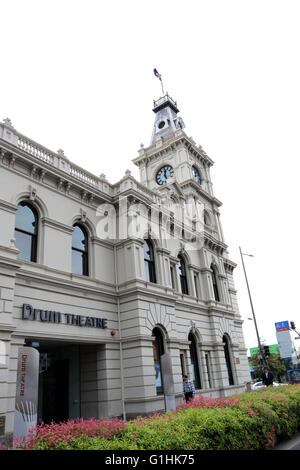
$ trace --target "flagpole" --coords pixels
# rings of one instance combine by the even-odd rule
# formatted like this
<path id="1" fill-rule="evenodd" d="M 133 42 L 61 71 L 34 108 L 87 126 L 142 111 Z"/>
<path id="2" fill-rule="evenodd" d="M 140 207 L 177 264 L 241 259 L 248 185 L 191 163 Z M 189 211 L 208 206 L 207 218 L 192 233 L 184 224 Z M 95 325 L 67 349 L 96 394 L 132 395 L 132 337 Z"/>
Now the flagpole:
<path id="1" fill-rule="evenodd" d="M 154 75 L 159 78 L 159 79 L 161 83 L 162 91 L 164 97 L 165 94 L 163 84 L 163 83 L 162 79 L 161 74 L 160 75 L 155 67 L 154 69 Z"/>

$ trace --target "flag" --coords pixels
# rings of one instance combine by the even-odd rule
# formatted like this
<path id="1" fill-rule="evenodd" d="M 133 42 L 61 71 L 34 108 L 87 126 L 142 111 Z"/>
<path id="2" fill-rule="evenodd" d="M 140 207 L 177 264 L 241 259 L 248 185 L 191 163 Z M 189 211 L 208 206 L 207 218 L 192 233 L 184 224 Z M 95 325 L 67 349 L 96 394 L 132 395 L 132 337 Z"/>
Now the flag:
<path id="1" fill-rule="evenodd" d="M 154 69 L 154 75 L 159 78 L 160 81 L 162 81 L 161 74 L 160 75 L 155 67 Z"/>

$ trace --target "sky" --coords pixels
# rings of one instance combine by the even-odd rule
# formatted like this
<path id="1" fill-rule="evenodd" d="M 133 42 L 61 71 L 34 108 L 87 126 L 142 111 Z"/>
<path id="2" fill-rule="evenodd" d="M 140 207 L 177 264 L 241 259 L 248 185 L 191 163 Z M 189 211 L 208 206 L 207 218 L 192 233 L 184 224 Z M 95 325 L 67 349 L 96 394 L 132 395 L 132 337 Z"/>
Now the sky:
<path id="1" fill-rule="evenodd" d="M 153 100 L 161 96 L 160 81 L 153 75 L 153 67 L 163 76 L 164 88 L 176 102 L 186 126 L 185 132 L 198 143 L 215 163 L 211 170 L 214 194 L 223 204 L 220 210 L 223 229 L 231 260 L 238 264 L 234 276 L 247 349 L 257 346 L 257 340 L 246 285 L 238 249 L 255 256 L 244 258 L 260 338 L 267 344 L 277 344 L 274 322 L 293 320 L 300 331 L 299 304 L 298 300 L 300 251 L 297 245 L 299 241 L 300 73 L 299 51 L 300 41 L 299 14 L 299 0 L 150 0 L 87 0 L 83 1 L 73 0 L 0 0 L 1 28 L 0 120 L 8 117 L 19 132 L 54 151 L 61 149 L 70 160 L 96 175 L 104 174 L 112 185 L 120 180 L 128 169 L 139 180 L 138 168 L 131 162 L 138 154 L 139 144 L 149 145 L 154 121 Z"/>

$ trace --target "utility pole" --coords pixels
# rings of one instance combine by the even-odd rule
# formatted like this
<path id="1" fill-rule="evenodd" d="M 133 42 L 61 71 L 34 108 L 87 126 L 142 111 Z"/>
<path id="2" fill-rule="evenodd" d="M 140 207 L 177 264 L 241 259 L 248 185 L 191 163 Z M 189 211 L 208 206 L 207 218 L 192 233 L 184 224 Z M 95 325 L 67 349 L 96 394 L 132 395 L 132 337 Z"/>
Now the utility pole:
<path id="1" fill-rule="evenodd" d="M 247 288 L 250 302 L 252 313 L 253 318 L 256 332 L 258 344 L 260 355 L 260 357 L 262 361 L 263 366 L 266 367 L 267 363 L 264 354 L 261 344 L 257 326 L 255 314 L 252 300 L 248 281 L 245 267 L 243 257 L 243 255 L 253 257 L 253 255 L 242 253 L 241 247 L 239 247 L 242 262 Z"/>

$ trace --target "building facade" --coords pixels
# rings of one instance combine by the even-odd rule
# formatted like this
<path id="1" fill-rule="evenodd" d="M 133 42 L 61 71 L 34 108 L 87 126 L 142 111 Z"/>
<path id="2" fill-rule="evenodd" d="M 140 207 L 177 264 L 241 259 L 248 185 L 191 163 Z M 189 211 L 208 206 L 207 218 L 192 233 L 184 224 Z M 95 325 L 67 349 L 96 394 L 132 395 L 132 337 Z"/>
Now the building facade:
<path id="1" fill-rule="evenodd" d="M 110 184 L 103 175 L 97 177 L 71 162 L 61 150 L 53 152 L 18 132 L 8 118 L 0 124 L 0 416 L 2 423 L 0 439 L 12 438 L 16 403 L 17 369 L 20 348 L 25 346 L 39 350 L 39 371 L 37 417 L 45 422 L 80 417 L 131 417 L 166 408 L 166 395 L 171 394 L 177 405 L 182 398 L 182 373 L 188 374 L 203 395 L 226 396 L 244 391 L 250 376 L 233 278 L 234 263 L 229 259 L 220 221 L 220 202 L 213 193 L 210 175 L 211 159 L 184 131 L 184 123 L 178 116 L 177 103 L 166 94 L 154 103 L 155 121 L 150 145 L 139 149 L 135 163 L 140 171 L 140 183 L 128 171 L 118 183 Z"/>

